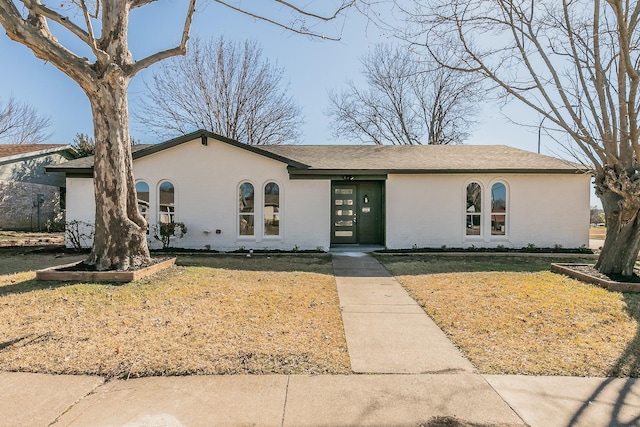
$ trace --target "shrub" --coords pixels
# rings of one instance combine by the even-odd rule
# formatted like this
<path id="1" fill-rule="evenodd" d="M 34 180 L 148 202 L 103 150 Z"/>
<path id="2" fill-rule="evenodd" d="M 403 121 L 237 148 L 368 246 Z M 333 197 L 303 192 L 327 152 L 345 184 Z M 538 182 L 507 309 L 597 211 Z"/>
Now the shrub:
<path id="1" fill-rule="evenodd" d="M 163 223 L 155 224 L 152 228 L 153 233 L 153 237 L 157 240 L 162 242 L 163 249 L 170 248 L 171 237 L 182 238 L 187 232 L 187 227 L 184 223 L 180 222 L 171 222 L 167 223 Z"/>
<path id="2" fill-rule="evenodd" d="M 89 246 L 88 241 L 93 239 L 95 228 L 94 224 L 77 220 L 73 220 L 65 223 L 65 232 L 66 240 L 74 249 L 79 250 Z"/>

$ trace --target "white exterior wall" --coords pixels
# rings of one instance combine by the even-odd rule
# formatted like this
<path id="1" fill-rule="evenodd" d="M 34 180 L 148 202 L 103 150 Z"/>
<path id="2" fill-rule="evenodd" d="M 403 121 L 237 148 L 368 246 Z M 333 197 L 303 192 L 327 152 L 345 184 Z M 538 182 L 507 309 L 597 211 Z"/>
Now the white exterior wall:
<path id="1" fill-rule="evenodd" d="M 240 248 L 290 250 L 296 247 L 302 249 L 330 248 L 331 212 L 331 184 L 329 180 L 289 180 L 286 164 L 210 138 L 207 146 L 203 146 L 198 139 L 134 160 L 134 172 L 137 180 L 144 180 L 150 188 L 150 223 L 153 228 L 158 216 L 158 187 L 163 180 L 171 180 L 175 189 L 175 220 L 186 224 L 189 232 L 181 239 L 172 239 L 171 246 L 184 248 L 228 251 Z M 389 175 L 386 184 L 386 246 L 391 249 L 407 249 L 413 247 L 493 247 L 500 246 L 519 248 L 532 244 L 538 247 L 554 247 L 575 248 L 588 244 L 590 176 L 586 175 L 482 174 L 427 174 L 423 175 Z M 77 220 L 93 224 L 95 211 L 92 178 L 67 178 L 67 221 Z M 255 193 L 255 237 L 238 236 L 238 185 L 244 181 L 252 182 Z M 262 236 L 264 185 L 273 180 L 280 186 L 280 236 Z M 466 185 L 473 181 L 482 185 L 483 213 L 482 236 L 466 236 Z M 491 236 L 491 186 L 496 182 L 503 182 L 507 188 L 507 211 L 506 236 Z M 157 248 L 162 245 L 150 235 L 150 246 Z"/>
<path id="2" fill-rule="evenodd" d="M 557 244 L 565 248 L 577 248 L 588 244 L 589 212 L 589 187 L 590 177 L 586 175 L 546 175 L 524 174 L 499 175 L 487 174 L 470 175 L 464 174 L 428 175 L 389 175 L 386 185 L 386 246 L 391 249 L 406 249 L 414 246 L 431 248 L 448 247 L 495 247 L 500 245 L 510 248 L 520 248 L 532 244 L 538 247 L 552 247 Z M 482 236 L 466 236 L 466 185 L 471 182 L 478 182 L 482 188 Z M 497 182 L 503 182 L 507 188 L 507 215 L 505 236 L 491 236 L 491 186 Z"/>
<path id="3" fill-rule="evenodd" d="M 93 225 L 95 221 L 95 201 L 93 183 L 93 179 L 87 178 L 80 178 L 66 177 L 66 184 L 67 191 L 66 196 L 66 208 L 65 219 L 68 227 L 74 221 L 78 221 L 78 230 L 80 234 L 88 235 L 92 235 L 92 230 L 87 224 Z M 90 247 L 92 243 L 92 239 L 83 239 L 83 246 Z M 72 246 L 67 234 L 66 241 L 66 247 Z"/>
<path id="4" fill-rule="evenodd" d="M 189 230 L 182 239 L 172 239 L 171 247 L 206 249 L 228 251 L 240 248 L 253 249 L 271 249 L 292 250 L 295 246 L 301 250 L 321 248 L 328 250 L 330 243 L 330 181 L 289 180 L 286 164 L 210 138 L 206 147 L 198 139 L 134 160 L 134 174 L 137 181 L 144 181 L 149 185 L 150 229 L 158 220 L 158 187 L 164 181 L 172 181 L 175 193 L 175 222 L 184 222 Z M 74 219 L 93 223 L 95 208 L 93 193 L 93 179 L 71 178 L 67 180 L 67 222 Z M 280 236 L 263 236 L 263 215 L 264 185 L 273 181 L 280 186 Z M 255 236 L 239 236 L 238 199 L 238 186 L 244 180 L 253 184 L 255 195 Z M 162 246 L 150 233 L 150 247 L 157 248 Z"/>

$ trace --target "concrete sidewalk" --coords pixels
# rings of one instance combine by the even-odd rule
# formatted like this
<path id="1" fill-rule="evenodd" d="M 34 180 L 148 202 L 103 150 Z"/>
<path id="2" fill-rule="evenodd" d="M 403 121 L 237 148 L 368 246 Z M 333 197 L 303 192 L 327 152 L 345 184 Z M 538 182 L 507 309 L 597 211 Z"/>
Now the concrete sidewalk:
<path id="1" fill-rule="evenodd" d="M 442 374 L 312 376 L 302 375 L 156 377 L 105 382 L 96 377 L 14 373 L 0 373 L 0 426 L 232 426 L 415 426 L 438 417 L 448 417 L 461 422 L 437 425 L 449 427 L 465 426 L 472 422 L 474 426 L 591 427 L 640 426 L 640 381 L 632 379 L 608 379 L 561 377 L 487 376 L 466 373 Z"/>
<path id="2" fill-rule="evenodd" d="M 0 373 L 0 426 L 337 426 L 479 426 L 584 427 L 640 426 L 640 380 L 630 379 L 479 375 L 432 321 L 375 259 L 367 255 L 346 253 L 334 256 L 334 266 L 350 355 L 354 370 L 364 374 L 311 376 L 302 375 L 156 377 L 106 382 L 99 377 L 11 373 Z"/>

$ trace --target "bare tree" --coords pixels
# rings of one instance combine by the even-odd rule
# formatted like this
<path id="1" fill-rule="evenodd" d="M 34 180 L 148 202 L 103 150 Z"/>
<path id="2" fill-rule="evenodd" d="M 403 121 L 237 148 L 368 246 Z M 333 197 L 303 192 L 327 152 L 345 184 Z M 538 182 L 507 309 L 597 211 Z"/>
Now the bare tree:
<path id="1" fill-rule="evenodd" d="M 146 235 L 147 224 L 137 208 L 129 131 L 129 117 L 127 89 L 130 81 L 137 73 L 151 65 L 171 57 L 185 54 L 193 16 L 196 8 L 196 0 L 189 0 L 182 21 L 182 33 L 178 45 L 135 60 L 128 43 L 130 13 L 153 2 L 153 0 L 72 0 L 63 3 L 38 0 L 0 0 L 0 22 L 9 38 L 30 48 L 38 58 L 51 63 L 77 83 L 88 97 L 93 115 L 95 147 L 94 182 L 96 212 L 94 237 L 92 251 L 87 261 L 100 270 L 115 268 L 126 270 L 150 261 Z M 355 0 L 331 2 L 332 11 L 327 16 L 311 11 L 311 6 L 297 6 L 284 0 L 273 0 L 261 3 L 257 11 L 220 0 L 213 0 L 218 4 L 298 33 L 315 35 L 312 24 L 332 20 Z M 86 52 L 74 53 L 69 46 L 63 46 L 50 28 L 70 33 L 92 53 L 88 59 Z M 277 18 L 288 11 L 291 15 L 291 23 Z"/>
<path id="2" fill-rule="evenodd" d="M 638 156 L 640 152 L 638 120 L 638 87 L 640 79 L 638 18 L 640 14 L 640 3 L 617 0 L 532 0 L 433 0 L 426 2 L 410 0 L 411 8 L 404 9 L 409 27 L 403 37 L 433 53 L 443 65 L 483 76 L 495 84 L 506 98 L 520 101 L 568 137 L 568 142 L 577 155 L 592 164 L 597 195 L 601 199 L 606 216 L 607 230 L 606 240 L 596 266 L 603 273 L 631 276 L 640 248 L 640 177 L 638 171 Z M 437 53 L 448 52 L 446 56 Z"/>
<path id="3" fill-rule="evenodd" d="M 41 115 L 32 107 L 25 103 L 21 103 L 11 96 L 5 103 L 0 98 L 0 143 L 17 144 L 35 144 L 44 142 L 52 135 L 47 131 L 51 124 L 50 118 Z"/>
<path id="4" fill-rule="evenodd" d="M 146 99 L 142 100 L 134 113 L 135 119 L 161 137 L 170 137 L 199 129 L 206 129 L 238 141 L 252 145 L 294 143 L 299 141 L 302 120 L 299 108 L 288 94 L 288 86 L 283 84 L 283 70 L 262 58 L 262 50 L 255 41 L 246 41 L 242 44 L 224 40 L 221 36 L 217 41 L 204 42 L 198 39 L 193 40 L 186 56 L 173 58 L 160 64 L 150 83 L 146 83 Z"/>
<path id="5" fill-rule="evenodd" d="M 453 144 L 463 142 L 468 136 L 468 131 L 474 122 L 480 86 L 478 79 L 471 75 L 459 72 L 412 54 L 406 47 L 378 44 L 371 53 L 362 58 L 363 73 L 368 87 L 360 90 L 354 82 L 347 82 L 347 89 L 339 93 L 331 93 L 329 114 L 333 123 L 333 133 L 336 138 L 358 139 L 364 143 L 407 145 L 430 144 Z"/>

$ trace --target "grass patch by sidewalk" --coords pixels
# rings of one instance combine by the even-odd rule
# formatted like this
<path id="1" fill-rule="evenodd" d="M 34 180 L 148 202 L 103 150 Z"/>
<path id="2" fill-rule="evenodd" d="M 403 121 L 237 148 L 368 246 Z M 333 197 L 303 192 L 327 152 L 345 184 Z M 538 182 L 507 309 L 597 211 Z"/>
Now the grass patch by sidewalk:
<path id="1" fill-rule="evenodd" d="M 156 375 L 306 373 L 350 373 L 349 361 L 331 263 L 327 256 L 306 256 L 296 257 L 178 257 L 180 265 L 143 280 L 119 286 L 88 283 L 72 284 L 44 283 L 35 281 L 33 271 L 0 276 L 0 365 L 6 370 L 74 374 L 92 374 L 110 377 L 134 377 Z"/>
<path id="2" fill-rule="evenodd" d="M 482 373 L 497 374 L 571 375 L 580 376 L 625 376 L 638 377 L 640 373 L 640 295 L 615 293 L 546 271 L 553 260 L 549 258 L 515 257 L 450 257 L 426 256 L 396 257 L 380 256 L 380 260 Z M 582 261 L 578 258 L 570 261 Z"/>

